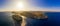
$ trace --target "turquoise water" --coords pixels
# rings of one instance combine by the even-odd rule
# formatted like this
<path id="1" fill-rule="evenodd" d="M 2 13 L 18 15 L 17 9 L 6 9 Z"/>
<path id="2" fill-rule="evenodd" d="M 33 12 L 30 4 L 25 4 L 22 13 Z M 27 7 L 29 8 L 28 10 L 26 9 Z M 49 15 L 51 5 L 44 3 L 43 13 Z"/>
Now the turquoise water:
<path id="1" fill-rule="evenodd" d="M 31 19 L 29 18 L 26 20 L 27 22 L 26 26 L 60 26 L 60 12 L 46 12 L 46 14 L 48 17 L 48 19 L 39 20 L 35 19 Z M 0 26 L 13 26 L 14 24 L 13 25 L 13 20 L 11 16 L 11 13 L 9 12 L 0 12 Z"/>

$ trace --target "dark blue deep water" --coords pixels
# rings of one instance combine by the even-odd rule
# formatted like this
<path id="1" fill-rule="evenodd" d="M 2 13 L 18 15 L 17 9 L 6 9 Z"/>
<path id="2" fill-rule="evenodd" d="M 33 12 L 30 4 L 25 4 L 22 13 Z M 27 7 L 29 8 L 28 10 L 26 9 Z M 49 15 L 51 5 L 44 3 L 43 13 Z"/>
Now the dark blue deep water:
<path id="1" fill-rule="evenodd" d="M 14 25 L 13 22 L 14 24 L 12 17 L 11 18 L 11 13 L 9 12 L 0 12 L 0 26 L 14 26 Z"/>
<path id="2" fill-rule="evenodd" d="M 46 14 L 48 17 L 48 19 L 43 20 L 31 19 L 29 18 L 25 21 L 27 21 L 27 25 L 25 26 L 60 26 L 60 12 L 46 12 Z M 13 25 L 13 20 L 10 13 L 8 12 L 0 12 L 0 26 L 13 26 L 14 24 Z"/>
<path id="3" fill-rule="evenodd" d="M 48 16 L 48 26 L 60 26 L 60 12 L 48 12 L 46 13 Z"/>

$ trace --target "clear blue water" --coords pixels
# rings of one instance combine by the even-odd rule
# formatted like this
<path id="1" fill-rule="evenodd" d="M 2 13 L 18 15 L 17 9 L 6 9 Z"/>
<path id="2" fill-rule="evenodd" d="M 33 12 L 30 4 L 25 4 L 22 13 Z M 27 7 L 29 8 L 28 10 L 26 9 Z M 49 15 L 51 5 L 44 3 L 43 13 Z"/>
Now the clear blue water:
<path id="1" fill-rule="evenodd" d="M 31 19 L 29 18 L 25 21 L 27 21 L 27 26 L 60 26 L 60 12 L 46 12 L 46 14 L 48 17 L 48 19 L 42 20 Z M 8 12 L 0 12 L 0 26 L 13 26 L 14 24 L 13 25 L 13 20 L 11 16 L 9 15 L 12 15 Z"/>

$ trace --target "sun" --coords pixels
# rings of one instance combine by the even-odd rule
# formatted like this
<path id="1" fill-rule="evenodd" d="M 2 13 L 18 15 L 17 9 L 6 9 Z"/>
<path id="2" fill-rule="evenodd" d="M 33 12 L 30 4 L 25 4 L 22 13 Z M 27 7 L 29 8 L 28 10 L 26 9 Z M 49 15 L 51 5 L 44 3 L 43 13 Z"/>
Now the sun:
<path id="1" fill-rule="evenodd" d="M 17 4 L 17 8 L 24 8 L 24 3 L 22 2 L 18 2 Z"/>
<path id="2" fill-rule="evenodd" d="M 28 6 L 27 2 L 23 0 L 20 1 L 15 3 L 15 10 L 21 11 L 25 11 L 29 8 L 26 6 Z"/>

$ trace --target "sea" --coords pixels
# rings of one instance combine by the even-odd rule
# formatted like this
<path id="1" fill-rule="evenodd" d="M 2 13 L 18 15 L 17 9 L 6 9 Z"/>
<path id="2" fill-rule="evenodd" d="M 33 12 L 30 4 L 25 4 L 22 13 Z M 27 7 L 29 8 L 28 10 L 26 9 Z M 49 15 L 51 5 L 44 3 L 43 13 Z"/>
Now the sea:
<path id="1" fill-rule="evenodd" d="M 27 24 L 25 25 L 28 26 L 60 26 L 60 12 L 46 12 L 46 14 L 48 17 L 48 19 L 43 19 L 41 20 L 28 18 L 29 19 L 26 19 Z M 12 16 L 11 12 L 0 12 L 0 26 L 14 26 L 14 22 L 11 16 Z"/>

